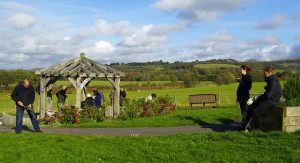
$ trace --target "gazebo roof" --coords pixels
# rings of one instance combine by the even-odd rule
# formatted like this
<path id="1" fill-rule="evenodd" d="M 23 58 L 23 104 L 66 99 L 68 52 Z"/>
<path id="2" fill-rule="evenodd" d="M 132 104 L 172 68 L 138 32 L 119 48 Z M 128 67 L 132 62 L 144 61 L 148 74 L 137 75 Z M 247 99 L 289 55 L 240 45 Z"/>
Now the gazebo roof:
<path id="1" fill-rule="evenodd" d="M 112 68 L 106 65 L 101 64 L 95 61 L 88 58 L 86 58 L 84 53 L 80 53 L 80 57 L 58 64 L 56 64 L 48 68 L 41 69 L 36 71 L 35 74 L 37 74 L 41 75 L 45 77 L 75 77 L 79 76 L 84 77 L 107 77 L 105 78 L 120 77 L 124 76 L 126 75 L 122 72 Z"/>

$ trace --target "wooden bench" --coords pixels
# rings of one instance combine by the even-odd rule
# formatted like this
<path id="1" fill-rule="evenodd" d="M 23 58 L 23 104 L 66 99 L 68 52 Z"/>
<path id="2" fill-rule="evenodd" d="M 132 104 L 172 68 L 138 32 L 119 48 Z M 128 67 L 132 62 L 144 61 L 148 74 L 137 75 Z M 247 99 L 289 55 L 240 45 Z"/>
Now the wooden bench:
<path id="1" fill-rule="evenodd" d="M 194 95 L 189 95 L 189 104 L 192 109 L 193 104 L 202 104 L 205 108 L 205 104 L 215 104 L 215 107 L 218 107 L 219 103 L 219 94 L 192 94 Z"/>

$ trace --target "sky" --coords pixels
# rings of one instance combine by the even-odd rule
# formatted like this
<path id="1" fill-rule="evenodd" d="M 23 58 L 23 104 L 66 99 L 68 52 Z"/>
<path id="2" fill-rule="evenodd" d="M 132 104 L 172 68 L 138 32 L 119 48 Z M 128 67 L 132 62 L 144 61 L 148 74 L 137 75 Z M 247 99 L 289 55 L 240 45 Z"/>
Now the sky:
<path id="1" fill-rule="evenodd" d="M 22 68 L 26 69 L 46 67 L 61 62 L 77 57 L 82 51 L 88 57 L 104 64 L 115 63 L 144 62 L 161 60 L 170 62 L 233 58 L 240 61 L 250 60 L 267 61 L 285 59 L 300 58 L 300 0 L 294 0 L 174 0 L 18 0 L 14 1 L 0 0 L 0 69 L 13 69 Z"/>

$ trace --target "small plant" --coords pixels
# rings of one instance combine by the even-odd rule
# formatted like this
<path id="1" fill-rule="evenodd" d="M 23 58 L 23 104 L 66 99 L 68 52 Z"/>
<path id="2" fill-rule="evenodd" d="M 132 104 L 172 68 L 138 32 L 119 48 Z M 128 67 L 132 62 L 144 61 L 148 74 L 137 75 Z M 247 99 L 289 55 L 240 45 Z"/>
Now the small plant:
<path id="1" fill-rule="evenodd" d="M 41 118 L 40 123 L 42 123 L 46 125 L 49 125 L 57 122 L 58 120 L 58 116 L 59 115 L 55 114 L 51 116 L 47 116 L 47 114 L 42 120 Z"/>
<path id="2" fill-rule="evenodd" d="M 300 72 L 297 73 L 288 75 L 285 79 L 283 86 L 283 96 L 285 99 L 286 100 L 283 105 L 290 106 L 300 106 Z"/>

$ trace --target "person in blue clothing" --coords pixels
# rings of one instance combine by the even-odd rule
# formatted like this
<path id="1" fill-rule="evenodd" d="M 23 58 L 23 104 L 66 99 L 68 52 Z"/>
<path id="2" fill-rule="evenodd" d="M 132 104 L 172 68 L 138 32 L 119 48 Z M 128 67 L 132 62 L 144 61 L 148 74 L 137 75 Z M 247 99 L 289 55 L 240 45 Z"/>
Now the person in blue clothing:
<path id="1" fill-rule="evenodd" d="M 95 89 L 93 90 L 94 94 L 94 101 L 95 107 L 100 109 L 101 107 L 102 101 L 102 97 L 98 90 Z"/>

